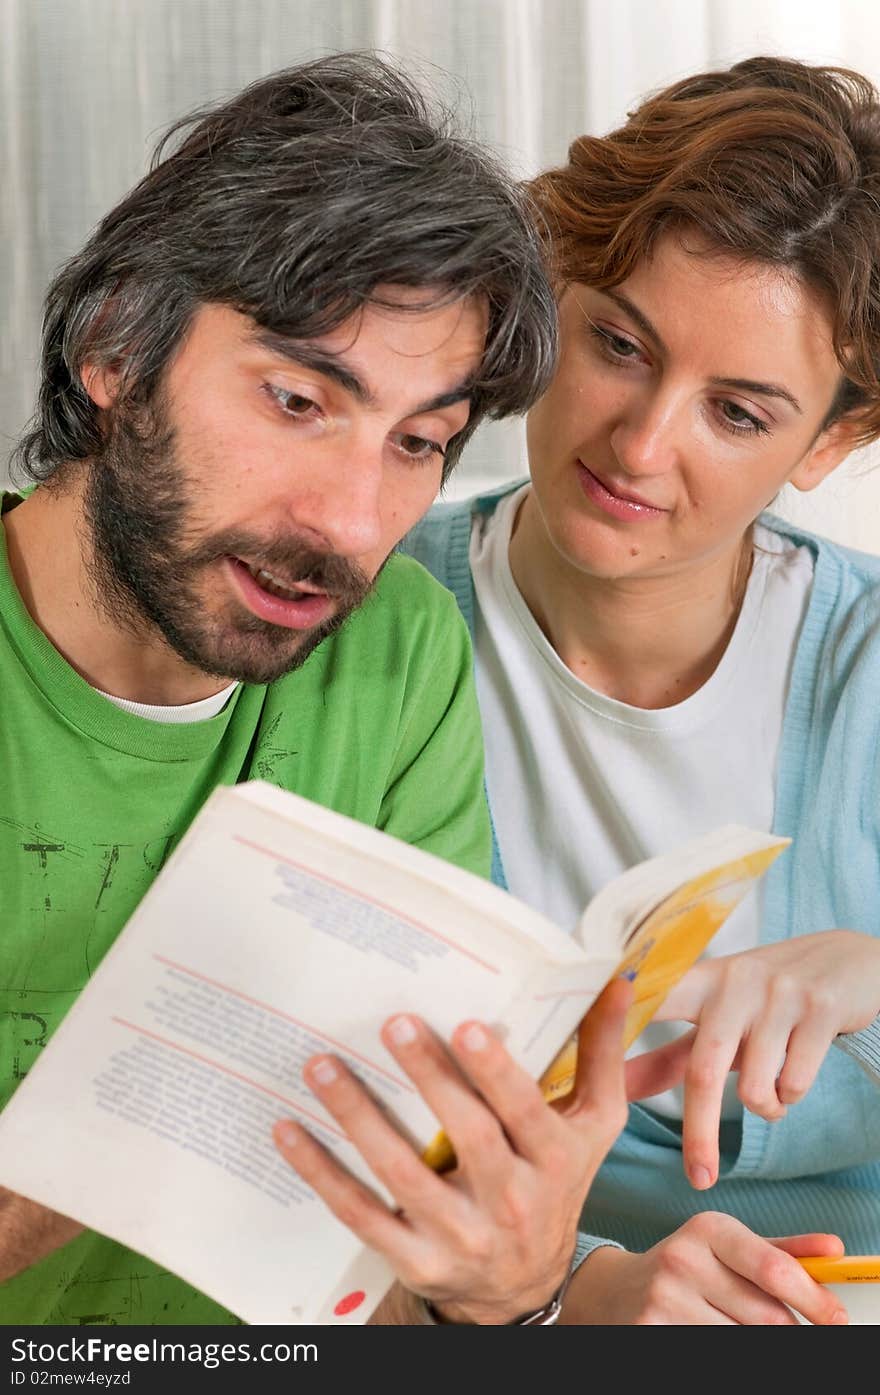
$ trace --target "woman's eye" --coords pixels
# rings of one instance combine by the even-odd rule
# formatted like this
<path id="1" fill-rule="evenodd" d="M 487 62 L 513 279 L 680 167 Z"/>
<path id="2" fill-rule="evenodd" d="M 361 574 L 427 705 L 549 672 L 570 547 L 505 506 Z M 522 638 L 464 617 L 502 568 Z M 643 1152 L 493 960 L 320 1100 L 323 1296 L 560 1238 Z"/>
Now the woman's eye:
<path id="1" fill-rule="evenodd" d="M 759 434 L 769 432 L 769 426 L 737 403 L 730 401 L 722 401 L 720 405 L 721 413 L 727 428 L 743 434 Z"/>
<path id="2" fill-rule="evenodd" d="M 592 333 L 599 342 L 602 349 L 616 359 L 633 359 L 638 357 L 640 352 L 638 346 L 631 341 L 593 324 Z"/>
<path id="3" fill-rule="evenodd" d="M 410 433 L 400 433 L 395 439 L 395 443 L 402 453 L 414 460 L 428 460 L 435 454 L 444 455 L 444 451 L 438 443 Z"/>

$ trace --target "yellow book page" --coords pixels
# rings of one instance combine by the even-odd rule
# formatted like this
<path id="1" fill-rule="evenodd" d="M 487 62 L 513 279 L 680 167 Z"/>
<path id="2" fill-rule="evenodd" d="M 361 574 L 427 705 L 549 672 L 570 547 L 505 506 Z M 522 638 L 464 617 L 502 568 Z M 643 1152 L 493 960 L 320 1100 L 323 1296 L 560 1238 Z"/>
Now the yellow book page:
<path id="1" fill-rule="evenodd" d="M 628 1048 L 651 1019 L 672 987 L 700 956 L 722 923 L 789 842 L 782 839 L 776 844 L 728 862 L 686 881 L 656 905 L 630 934 L 626 951 L 612 976 L 626 976 L 634 984 L 634 996 L 624 1028 L 624 1044 Z M 577 1059 L 577 1038 L 573 1034 L 540 1079 L 543 1096 L 550 1101 L 564 1098 L 573 1088 Z M 423 1160 L 440 1172 L 454 1165 L 454 1152 L 444 1133 L 439 1133 L 422 1153 Z"/>

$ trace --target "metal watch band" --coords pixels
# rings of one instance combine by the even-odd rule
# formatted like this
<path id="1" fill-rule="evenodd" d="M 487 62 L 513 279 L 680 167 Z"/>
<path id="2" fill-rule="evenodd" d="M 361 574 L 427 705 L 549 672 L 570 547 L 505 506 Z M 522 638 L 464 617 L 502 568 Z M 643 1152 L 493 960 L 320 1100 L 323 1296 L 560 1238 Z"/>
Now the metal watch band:
<path id="1" fill-rule="evenodd" d="M 553 1325 L 557 1323 L 561 1314 L 563 1302 L 574 1271 L 572 1260 L 563 1282 L 554 1294 L 543 1307 L 519 1316 L 505 1325 Z M 459 1324 L 449 1323 L 437 1314 L 430 1300 L 417 1295 L 417 1304 L 421 1323 L 428 1325 L 445 1325 L 450 1326 Z"/>
<path id="2" fill-rule="evenodd" d="M 565 1296 L 574 1272 L 573 1259 L 562 1283 L 546 1305 L 535 1311 L 518 1317 L 511 1325 L 554 1325 L 559 1321 Z"/>

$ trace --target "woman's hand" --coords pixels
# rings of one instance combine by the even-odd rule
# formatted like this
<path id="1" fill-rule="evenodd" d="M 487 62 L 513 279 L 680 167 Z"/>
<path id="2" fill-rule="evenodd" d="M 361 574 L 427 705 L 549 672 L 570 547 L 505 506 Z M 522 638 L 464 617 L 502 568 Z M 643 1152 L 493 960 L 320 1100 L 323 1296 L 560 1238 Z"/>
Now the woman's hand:
<path id="1" fill-rule="evenodd" d="M 808 1276 L 792 1255 L 842 1255 L 844 1248 L 838 1237 L 826 1234 L 811 1234 L 772 1240 L 761 1238 L 731 1216 L 704 1211 L 645 1253 L 632 1253 L 607 1246 L 594 1251 L 579 1268 L 572 1282 L 562 1322 L 601 1325 L 798 1325 L 789 1304 L 812 1323 L 824 1325 L 847 1322 L 846 1314 L 836 1296 Z"/>
<path id="2" fill-rule="evenodd" d="M 463 1023 L 454 1033 L 449 1052 L 417 1017 L 395 1017 L 382 1028 L 383 1042 L 418 1089 L 454 1145 L 457 1168 L 441 1176 L 428 1168 L 352 1074 L 333 1056 L 314 1057 L 306 1067 L 307 1082 L 394 1199 L 391 1206 L 349 1173 L 299 1125 L 287 1121 L 276 1126 L 276 1143 L 286 1160 L 360 1239 L 387 1256 L 407 1291 L 430 1298 L 445 1319 L 456 1323 L 503 1324 L 544 1305 L 561 1285 L 573 1255 L 579 1214 L 591 1181 L 626 1119 L 623 1067 L 622 1028 L 632 989 L 620 979 L 607 987 L 581 1026 L 576 1086 L 560 1107 L 546 1104 L 536 1082 L 516 1065 L 498 1040 L 481 1023 Z M 414 1322 L 412 1299 L 397 1305 L 389 1322 Z"/>
<path id="3" fill-rule="evenodd" d="M 686 1174 L 695 1188 L 713 1186 L 719 1168 L 718 1136 L 723 1086 L 730 1070 L 739 1070 L 738 1094 L 745 1107 L 768 1120 L 778 1119 L 809 1090 L 834 1036 L 864 1028 L 880 1013 L 880 940 L 849 930 L 833 930 L 799 937 L 730 956 L 701 960 L 673 987 L 654 1019 L 694 1022 L 696 1029 L 675 1042 L 627 1062 L 627 1090 L 630 1099 L 643 1098 L 684 1081 L 683 1155 Z"/>

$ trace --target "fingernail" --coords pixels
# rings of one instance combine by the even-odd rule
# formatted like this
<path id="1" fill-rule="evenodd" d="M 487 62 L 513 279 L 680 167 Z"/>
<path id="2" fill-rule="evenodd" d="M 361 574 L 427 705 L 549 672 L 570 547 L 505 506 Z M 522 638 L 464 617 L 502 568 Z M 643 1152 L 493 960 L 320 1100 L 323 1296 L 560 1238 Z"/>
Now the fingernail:
<path id="1" fill-rule="evenodd" d="M 465 1048 L 470 1051 L 477 1052 L 484 1050 L 488 1044 L 489 1038 L 487 1033 L 481 1026 L 474 1024 L 467 1028 L 462 1037 L 462 1042 Z"/>
<path id="2" fill-rule="evenodd" d="M 403 1015 L 393 1018 L 387 1028 L 389 1037 L 394 1044 L 400 1046 L 405 1046 L 414 1042 L 418 1035 L 415 1025 L 410 1017 Z"/>
<path id="3" fill-rule="evenodd" d="M 709 1188 L 712 1184 L 712 1177 L 708 1169 L 703 1166 L 695 1166 L 690 1171 L 690 1179 L 693 1187 L 700 1190 Z"/>
<path id="4" fill-rule="evenodd" d="M 299 1131 L 296 1125 L 290 1121 L 281 1121 L 276 1126 L 276 1136 L 280 1143 L 288 1149 L 292 1149 L 296 1147 L 299 1141 Z"/>
<path id="5" fill-rule="evenodd" d="M 832 1323 L 836 1325 L 849 1325 L 849 1317 L 847 1311 L 843 1308 L 839 1308 L 832 1318 Z"/>
<path id="6" fill-rule="evenodd" d="M 319 1084 L 324 1086 L 332 1084 L 338 1077 L 337 1069 L 331 1061 L 327 1059 L 323 1059 L 310 1068 L 310 1072 L 313 1079 Z"/>

